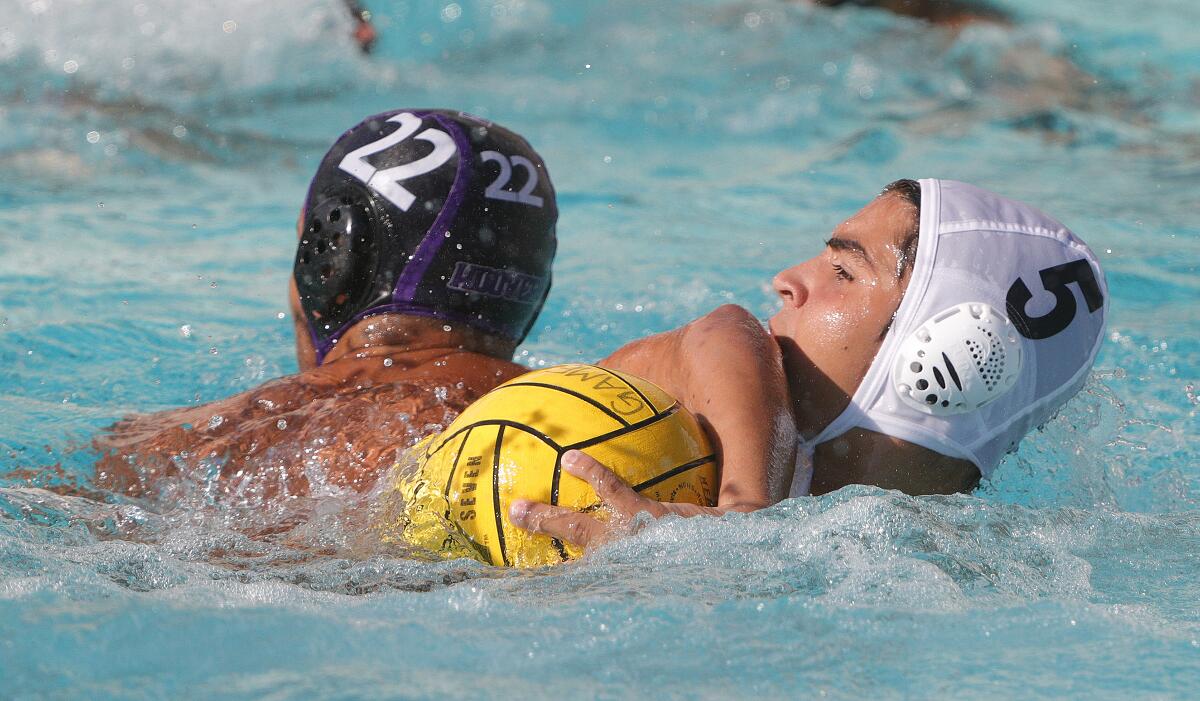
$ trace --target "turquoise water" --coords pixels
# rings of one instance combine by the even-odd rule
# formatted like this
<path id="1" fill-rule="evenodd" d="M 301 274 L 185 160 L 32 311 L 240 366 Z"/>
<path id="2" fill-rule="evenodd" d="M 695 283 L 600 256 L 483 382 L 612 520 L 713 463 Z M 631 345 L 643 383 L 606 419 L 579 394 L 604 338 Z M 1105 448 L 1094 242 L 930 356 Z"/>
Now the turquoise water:
<path id="1" fill-rule="evenodd" d="M 296 0 L 137 3 L 131 0 L 7 0 L 0 15 L 0 465 L 0 666 L 0 698 L 626 697 L 652 689 L 666 698 L 765 696 L 849 698 L 1190 698 L 1200 681 L 1200 450 L 1197 446 L 1200 297 L 1200 53 L 1194 41 L 1200 6 L 1188 0 L 1125 4 L 1002 0 L 1014 27 L 972 27 L 957 36 L 876 11 L 773 2 L 371 2 L 384 37 L 374 58 L 356 53 L 338 3 Z M 773 311 L 770 275 L 818 250 L 827 231 L 895 177 L 948 177 L 976 183 L 1044 207 L 1086 238 L 1103 258 L 1114 302 L 1109 337 L 1087 389 L 970 496 L 917 498 L 861 487 L 722 519 L 664 520 L 577 563 L 543 572 L 509 572 L 471 562 L 425 563 L 386 553 L 362 537 L 360 504 L 342 495 L 306 505 L 308 522 L 267 542 L 242 535 L 256 515 L 188 492 L 170 504 L 60 497 L 38 485 L 91 474 L 90 436 L 122 415 L 217 399 L 295 369 L 284 292 L 293 254 L 295 218 L 310 174 L 330 141 L 365 114 L 400 106 L 453 106 L 490 117 L 525 134 L 545 157 L 560 195 L 560 254 L 553 293 L 519 360 L 531 366 L 602 357 L 628 339 L 681 324 L 721 303 L 736 300 L 764 318 Z"/>

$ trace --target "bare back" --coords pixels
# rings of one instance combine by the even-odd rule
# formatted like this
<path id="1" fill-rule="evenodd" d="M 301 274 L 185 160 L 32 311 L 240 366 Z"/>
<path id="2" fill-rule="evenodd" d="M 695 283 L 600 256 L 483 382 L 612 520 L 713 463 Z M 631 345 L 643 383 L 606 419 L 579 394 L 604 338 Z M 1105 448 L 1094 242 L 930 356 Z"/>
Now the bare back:
<path id="1" fill-rule="evenodd" d="M 183 480 L 214 485 L 217 495 L 255 500 L 328 491 L 368 491 L 394 463 L 400 452 L 443 427 L 474 400 L 499 384 L 526 371 L 523 366 L 464 350 L 428 350 L 344 360 L 275 380 L 243 393 L 213 403 L 123 419 L 93 442 L 102 455 L 96 469 L 96 486 L 132 496 L 159 496 L 162 486 Z"/>

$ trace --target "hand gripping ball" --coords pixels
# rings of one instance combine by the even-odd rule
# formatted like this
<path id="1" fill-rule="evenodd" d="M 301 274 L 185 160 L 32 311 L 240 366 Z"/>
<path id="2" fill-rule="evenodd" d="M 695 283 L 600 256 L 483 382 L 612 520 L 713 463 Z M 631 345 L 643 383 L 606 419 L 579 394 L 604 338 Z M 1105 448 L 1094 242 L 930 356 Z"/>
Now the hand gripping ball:
<path id="1" fill-rule="evenodd" d="M 680 403 L 649 381 L 597 366 L 569 364 L 531 372 L 497 387 L 470 406 L 443 432 L 419 444 L 416 468 L 401 475 L 395 486 L 403 502 L 399 536 L 409 544 L 449 557 L 473 557 L 494 565 L 529 567 L 558 563 L 581 555 L 575 546 L 515 528 L 507 521 L 508 508 L 513 499 L 524 498 L 584 511 L 596 509 L 600 502 L 589 484 L 561 470 L 562 453 L 577 448 L 600 461 L 641 494 L 658 501 L 714 505 L 719 481 L 715 453 L 697 421 Z"/>

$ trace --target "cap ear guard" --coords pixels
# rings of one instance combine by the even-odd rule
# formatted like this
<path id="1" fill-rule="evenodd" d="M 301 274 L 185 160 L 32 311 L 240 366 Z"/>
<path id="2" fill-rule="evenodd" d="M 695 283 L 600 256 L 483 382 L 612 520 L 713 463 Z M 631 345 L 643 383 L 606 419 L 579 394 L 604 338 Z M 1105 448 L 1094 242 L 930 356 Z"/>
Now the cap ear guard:
<path id="1" fill-rule="evenodd" d="M 1006 316 L 985 303 L 963 303 L 940 312 L 918 327 L 901 343 L 893 371 L 893 386 L 904 402 L 925 413 L 937 416 L 947 416 L 977 410 L 1011 389 L 1020 373 L 1022 362 L 1022 347 L 1018 332 Z"/>
<path id="2" fill-rule="evenodd" d="M 327 340 L 358 311 L 371 303 L 373 297 L 390 290 L 373 290 L 379 259 L 379 244 L 372 214 L 364 203 L 350 195 L 334 195 L 321 199 L 306 213 L 303 232 L 294 267 L 294 277 L 311 329 L 322 342 Z"/>

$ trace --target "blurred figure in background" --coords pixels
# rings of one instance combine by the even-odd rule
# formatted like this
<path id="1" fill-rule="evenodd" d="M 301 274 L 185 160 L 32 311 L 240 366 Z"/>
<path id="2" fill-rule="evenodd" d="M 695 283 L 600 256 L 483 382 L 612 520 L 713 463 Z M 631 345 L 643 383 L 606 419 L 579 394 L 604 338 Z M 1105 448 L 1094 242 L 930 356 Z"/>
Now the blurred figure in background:
<path id="1" fill-rule="evenodd" d="M 965 0 L 809 0 L 815 4 L 827 7 L 834 7 L 849 5 L 882 9 L 898 15 L 924 20 L 933 24 L 957 29 L 973 23 L 984 22 L 1006 25 L 1010 23 L 1009 17 L 997 8 L 982 3 Z"/>
<path id="2" fill-rule="evenodd" d="M 370 53 L 377 39 L 377 32 L 371 22 L 371 13 L 357 0 L 343 0 L 355 22 L 353 37 L 364 54 Z"/>

